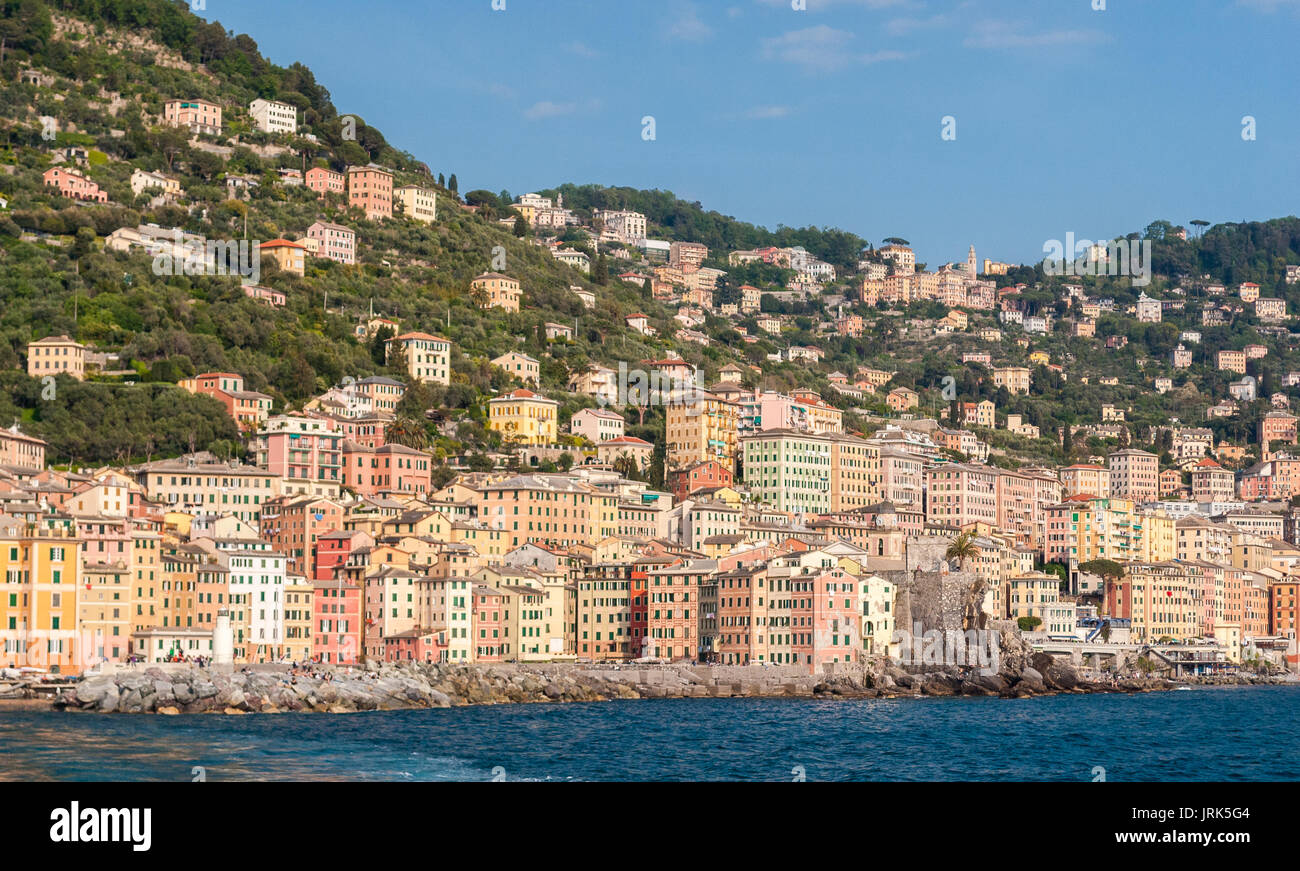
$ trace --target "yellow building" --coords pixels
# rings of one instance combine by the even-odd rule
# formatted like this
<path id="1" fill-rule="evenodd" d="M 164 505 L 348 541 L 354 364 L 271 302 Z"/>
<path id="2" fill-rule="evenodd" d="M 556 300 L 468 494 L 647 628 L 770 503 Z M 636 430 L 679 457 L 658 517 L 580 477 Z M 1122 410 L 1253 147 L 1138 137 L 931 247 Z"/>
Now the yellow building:
<path id="1" fill-rule="evenodd" d="M 275 239 L 261 244 L 259 249 L 261 256 L 269 257 L 276 262 L 281 271 L 297 276 L 302 277 L 305 271 L 305 259 L 307 250 L 304 245 L 285 239 Z"/>
<path id="2" fill-rule="evenodd" d="M 0 526 L 0 568 L 4 584 L 0 591 L 0 636 L 3 640 L 2 666 L 33 667 L 63 674 L 76 674 L 82 670 L 82 653 L 77 635 L 78 600 L 81 577 L 79 541 L 70 530 L 43 528 L 8 517 Z"/>
<path id="3" fill-rule="evenodd" d="M 285 600 L 284 617 L 286 654 L 292 661 L 306 661 L 312 657 L 312 623 L 314 586 L 301 576 L 291 576 L 285 586 Z"/>
<path id="4" fill-rule="evenodd" d="M 414 185 L 406 185 L 395 189 L 393 193 L 395 202 L 401 204 L 403 215 L 425 223 L 433 223 L 436 219 L 436 195 L 434 191 Z"/>
<path id="5" fill-rule="evenodd" d="M 675 398 L 666 407 L 666 462 L 669 470 L 684 468 L 705 460 L 716 460 L 729 469 L 734 469 L 737 445 L 740 408 L 738 404 L 702 391 L 695 391 L 690 396 Z"/>
<path id="6" fill-rule="evenodd" d="M 498 307 L 510 312 L 519 312 L 522 294 L 521 285 L 518 280 L 500 273 L 483 273 L 471 281 L 471 292 L 481 294 L 478 301 L 481 308 Z"/>
<path id="7" fill-rule="evenodd" d="M 994 386 L 1000 388 L 1004 387 L 1012 394 L 1028 394 L 1030 390 L 1031 374 L 1029 369 L 1024 367 L 1001 367 L 992 369 Z"/>
<path id="8" fill-rule="evenodd" d="M 502 434 L 506 441 L 524 445 L 555 445 L 558 441 L 558 402 L 521 388 L 489 400 L 489 428 Z"/>
<path id="9" fill-rule="evenodd" d="M 129 565 L 124 559 L 111 563 L 88 563 L 84 565 L 82 577 L 84 588 L 80 595 L 78 628 L 83 646 L 84 665 L 91 666 L 101 661 L 121 662 L 130 654 L 131 616 L 131 574 Z"/>
<path id="10" fill-rule="evenodd" d="M 85 362 L 85 347 L 65 335 L 52 336 L 27 344 L 28 361 L 27 370 L 29 376 L 38 378 L 50 375 L 66 374 L 78 380 L 84 380 Z"/>
<path id="11" fill-rule="evenodd" d="M 160 559 L 161 537 L 154 533 L 136 528 L 132 533 L 132 559 L 131 570 L 132 598 L 132 634 L 162 625 Z"/>

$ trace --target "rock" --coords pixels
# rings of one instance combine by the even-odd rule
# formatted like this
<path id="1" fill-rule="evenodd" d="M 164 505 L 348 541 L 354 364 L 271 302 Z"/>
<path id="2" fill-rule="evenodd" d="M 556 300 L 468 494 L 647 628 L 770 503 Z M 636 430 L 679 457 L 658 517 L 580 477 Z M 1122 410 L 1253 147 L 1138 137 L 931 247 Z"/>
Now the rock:
<path id="1" fill-rule="evenodd" d="M 558 699 L 562 696 L 562 691 L 555 683 L 548 683 L 543 690 L 544 695 L 548 698 L 553 700 Z"/>
<path id="2" fill-rule="evenodd" d="M 922 692 L 928 695 L 954 695 L 960 689 L 961 681 L 953 676 L 945 673 L 940 672 L 926 675 L 921 686 Z"/>
<path id="3" fill-rule="evenodd" d="M 75 697 L 79 703 L 87 705 L 97 703 L 109 692 L 111 686 L 116 695 L 116 683 L 110 677 L 95 677 L 79 682 L 75 689 Z"/>
<path id="4" fill-rule="evenodd" d="M 1044 684 L 1043 675 L 1036 668 L 1030 667 L 1026 667 L 1021 670 L 1019 682 L 1025 684 L 1034 691 L 1039 692 L 1044 689 Z"/>
<path id="5" fill-rule="evenodd" d="M 229 715 L 239 715 L 246 714 L 247 712 L 239 708 L 231 706 L 227 706 L 223 711 L 224 714 Z"/>
<path id="6" fill-rule="evenodd" d="M 1050 687 L 1066 691 L 1074 689 L 1079 684 L 1079 678 L 1073 666 L 1063 662 L 1054 660 L 1042 673 L 1044 684 Z"/>
<path id="7" fill-rule="evenodd" d="M 167 715 L 172 716 L 180 714 L 180 710 L 173 706 L 164 705 L 156 709 L 156 713 L 162 715 Z"/>

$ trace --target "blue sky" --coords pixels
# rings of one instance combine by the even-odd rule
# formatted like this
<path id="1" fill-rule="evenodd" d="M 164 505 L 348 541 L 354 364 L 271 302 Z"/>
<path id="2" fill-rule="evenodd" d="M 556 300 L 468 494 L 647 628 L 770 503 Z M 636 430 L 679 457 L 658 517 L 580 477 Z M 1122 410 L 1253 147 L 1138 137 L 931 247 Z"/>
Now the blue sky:
<path id="1" fill-rule="evenodd" d="M 659 188 L 754 224 L 839 226 L 876 243 L 891 235 L 909 239 L 927 264 L 963 259 L 971 243 L 982 259 L 1040 261 L 1046 239 L 1108 237 L 1144 227 L 1152 219 L 1258 220 L 1300 213 L 1300 0 L 1106 0 L 1100 12 L 1091 0 L 807 0 L 803 11 L 787 0 L 505 0 L 505 11 L 493 11 L 491 0 L 310 0 L 206 0 L 205 17 L 252 36 L 275 63 L 304 62 L 330 92 L 339 111 L 356 113 L 440 173 L 456 173 L 461 191 L 481 188 L 518 194 L 567 182 Z M 641 118 L 655 117 L 656 139 L 643 141 Z M 1255 118 L 1256 139 L 1242 140 L 1243 115 Z M 955 140 L 941 138 L 944 116 L 955 118 Z"/>

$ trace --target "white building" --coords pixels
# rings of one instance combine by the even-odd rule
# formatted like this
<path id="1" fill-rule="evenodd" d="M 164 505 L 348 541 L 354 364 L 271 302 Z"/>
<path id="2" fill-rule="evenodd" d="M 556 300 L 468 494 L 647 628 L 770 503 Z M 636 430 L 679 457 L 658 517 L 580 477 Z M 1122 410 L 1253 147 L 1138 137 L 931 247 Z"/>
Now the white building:
<path id="1" fill-rule="evenodd" d="M 244 640 L 249 661 L 274 661 L 285 655 L 284 614 L 284 592 L 286 581 L 285 555 L 276 550 L 227 550 L 230 596 L 243 596 L 249 636 Z"/>
<path id="2" fill-rule="evenodd" d="M 617 413 L 604 409 L 582 409 L 572 416 L 569 429 L 573 435 L 581 435 L 596 444 L 623 436 L 625 428 L 625 419 Z"/>
<path id="3" fill-rule="evenodd" d="M 251 102 L 249 111 L 258 130 L 268 133 L 295 133 L 297 128 L 297 109 L 290 104 L 258 98 Z"/>

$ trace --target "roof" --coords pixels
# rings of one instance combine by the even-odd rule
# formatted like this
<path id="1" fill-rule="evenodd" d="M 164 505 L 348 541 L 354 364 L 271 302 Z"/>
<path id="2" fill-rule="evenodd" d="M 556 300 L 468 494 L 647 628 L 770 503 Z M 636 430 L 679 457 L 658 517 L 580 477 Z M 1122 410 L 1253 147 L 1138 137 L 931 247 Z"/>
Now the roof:
<path id="1" fill-rule="evenodd" d="M 394 337 L 389 341 L 421 340 L 445 342 L 450 343 L 448 339 L 435 335 L 416 331 L 418 332 L 408 332 Z"/>
<path id="2" fill-rule="evenodd" d="M 268 248 L 274 248 L 285 247 L 301 249 L 305 250 L 305 246 L 289 240 L 281 238 L 277 238 L 263 243 L 258 247 L 263 249 Z"/>

